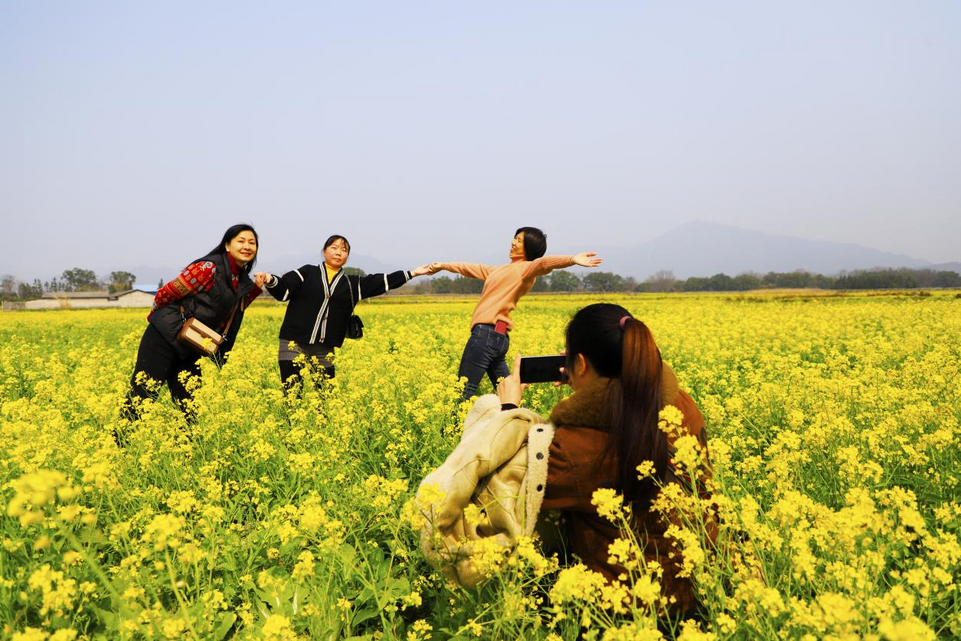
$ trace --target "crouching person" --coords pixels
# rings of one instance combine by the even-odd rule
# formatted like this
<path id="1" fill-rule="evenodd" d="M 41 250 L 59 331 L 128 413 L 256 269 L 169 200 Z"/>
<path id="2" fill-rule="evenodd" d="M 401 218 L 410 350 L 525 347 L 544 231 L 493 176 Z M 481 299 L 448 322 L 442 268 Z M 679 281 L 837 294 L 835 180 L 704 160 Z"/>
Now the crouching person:
<path id="1" fill-rule="evenodd" d="M 595 304 L 578 311 L 566 330 L 566 381 L 575 392 L 554 407 L 548 424 L 532 412 L 518 408 L 525 386 L 519 381 L 519 358 L 512 373 L 498 385 L 498 397 L 481 397 L 467 420 L 486 417 L 483 431 L 466 424 L 462 441 L 443 465 L 422 482 L 418 503 L 428 521 L 421 530 L 424 554 L 448 576 L 469 588 L 484 578 L 476 573 L 478 541 L 492 537 L 506 547 L 534 529 L 533 520 L 549 511 L 560 511 L 562 547 L 604 584 L 626 586 L 621 594 L 638 598 L 627 584 L 641 573 L 625 566 L 612 549 L 617 540 L 631 541 L 647 576 L 655 576 L 657 600 L 650 610 L 665 621 L 699 616 L 699 602 L 675 534 L 695 522 L 700 540 L 712 547 L 718 533 L 707 491 L 711 480 L 703 417 L 691 397 L 680 388 L 672 369 L 664 365 L 650 330 L 620 305 Z M 485 516 L 475 525 L 468 516 L 479 507 L 485 508 Z M 539 467 L 543 459 L 548 463 L 545 475 Z M 550 439 L 545 452 L 541 437 Z"/>

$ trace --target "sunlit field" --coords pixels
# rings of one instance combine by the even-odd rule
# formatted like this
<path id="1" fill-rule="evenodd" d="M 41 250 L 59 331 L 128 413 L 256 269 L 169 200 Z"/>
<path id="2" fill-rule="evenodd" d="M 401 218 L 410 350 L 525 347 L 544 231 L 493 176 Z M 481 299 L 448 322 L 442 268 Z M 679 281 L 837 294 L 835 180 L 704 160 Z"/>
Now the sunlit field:
<path id="1" fill-rule="evenodd" d="M 337 376 L 322 393 L 308 387 L 285 397 L 275 362 L 282 306 L 256 304 L 247 314 L 235 349 L 222 371 L 207 362 L 196 398 L 197 422 L 188 425 L 165 392 L 128 431 L 127 448 L 117 447 L 113 435 L 145 322 L 146 309 L 0 313 L 0 637 L 17 639 L 156 638 L 575 639 L 757 639 L 919 639 L 960 637 L 961 509 L 958 432 L 961 410 L 961 299 L 952 291 L 932 295 L 666 295 L 610 296 L 650 325 L 664 357 L 705 414 L 721 533 L 716 545 L 708 545 L 696 526 L 676 534 L 704 607 L 704 620 L 682 624 L 657 618 L 661 598 L 656 576 L 636 573 L 644 588 L 603 586 L 580 566 L 563 566 L 527 539 L 489 563 L 489 579 L 474 591 L 456 587 L 423 559 L 417 533 L 424 516 L 413 499 L 419 483 L 456 445 L 467 406 L 458 408 L 456 372 L 474 300 L 387 298 L 362 304 L 365 338 L 347 342 L 336 358 Z M 515 314 L 510 354 L 552 354 L 563 348 L 563 330 L 573 311 L 599 297 L 528 296 Z M 538 384 L 528 390 L 525 404 L 546 416 L 565 390 Z"/>

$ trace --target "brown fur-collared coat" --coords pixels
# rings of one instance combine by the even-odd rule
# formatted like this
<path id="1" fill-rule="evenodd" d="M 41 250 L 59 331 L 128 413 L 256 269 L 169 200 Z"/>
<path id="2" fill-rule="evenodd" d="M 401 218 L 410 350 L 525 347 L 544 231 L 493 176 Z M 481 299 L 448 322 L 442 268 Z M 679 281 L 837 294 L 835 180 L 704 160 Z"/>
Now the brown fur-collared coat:
<path id="1" fill-rule="evenodd" d="M 612 406 L 608 399 L 612 386 L 620 384 L 617 380 L 600 378 L 558 404 L 549 417 L 555 431 L 549 454 L 547 487 L 541 510 L 561 510 L 567 519 L 563 534 L 567 541 L 568 549 L 579 557 L 587 567 L 602 574 L 610 581 L 616 580 L 625 570 L 608 560 L 608 547 L 622 534 L 617 526 L 599 515 L 591 500 L 596 489 L 616 487 L 617 461 L 609 459 L 598 464 L 607 445 L 612 418 Z M 674 543 L 664 535 L 670 523 L 663 515 L 649 511 L 634 514 L 634 531 L 644 550 L 647 563 L 659 563 L 663 566 L 662 593 L 677 599 L 671 610 L 680 613 L 690 610 L 697 602 L 690 579 L 677 576 L 680 565 L 679 553 Z M 705 426 L 703 416 L 690 396 L 680 388 L 676 376 L 666 365 L 662 374 L 661 395 L 663 404 L 676 406 L 683 414 L 682 428 L 697 438 L 706 449 Z M 711 537 L 716 537 L 716 529 L 712 522 L 709 528 Z M 710 477 L 708 466 L 703 476 Z"/>

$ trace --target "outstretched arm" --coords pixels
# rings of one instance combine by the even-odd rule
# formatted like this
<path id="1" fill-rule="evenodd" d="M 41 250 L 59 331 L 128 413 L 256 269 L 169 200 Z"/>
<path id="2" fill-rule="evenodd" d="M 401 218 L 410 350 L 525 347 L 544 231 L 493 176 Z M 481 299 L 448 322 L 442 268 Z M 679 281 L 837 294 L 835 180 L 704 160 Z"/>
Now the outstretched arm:
<path id="1" fill-rule="evenodd" d="M 481 280 L 485 280 L 492 269 L 491 266 L 477 263 L 447 263 L 435 262 L 430 264 L 430 275 L 440 271 L 448 271 L 462 275 L 466 277 L 475 278 Z"/>
<path id="2" fill-rule="evenodd" d="M 240 309 L 244 310 L 252 304 L 252 302 L 262 294 L 263 290 L 262 284 L 263 280 L 255 277 L 254 286 L 250 292 L 245 296 Z"/>
<path id="3" fill-rule="evenodd" d="M 415 274 L 409 271 L 397 271 L 387 274 L 383 273 L 373 274 L 358 277 L 352 276 L 348 278 L 357 284 L 357 302 L 376 296 L 384 294 L 388 291 L 399 288 L 408 282 Z"/>
<path id="4" fill-rule="evenodd" d="M 596 253 L 592 252 L 582 252 L 584 253 L 575 254 L 572 258 L 572 263 L 580 266 L 592 268 L 600 265 L 604 261 L 600 258 L 596 257 Z"/>
<path id="5" fill-rule="evenodd" d="M 305 279 L 302 270 L 306 269 L 306 265 L 299 270 L 295 270 L 288 272 L 281 277 L 265 272 L 258 272 L 254 274 L 255 280 L 255 284 L 260 285 L 262 282 L 267 291 L 277 300 L 283 302 L 298 294 Z"/>
<path id="6" fill-rule="evenodd" d="M 550 255 L 541 257 L 530 262 L 525 273 L 525 277 L 532 277 L 543 276 L 556 269 L 566 268 L 575 265 L 587 267 L 595 267 L 601 264 L 602 259 L 596 257 L 595 252 L 585 252 L 569 256 L 557 255 Z"/>

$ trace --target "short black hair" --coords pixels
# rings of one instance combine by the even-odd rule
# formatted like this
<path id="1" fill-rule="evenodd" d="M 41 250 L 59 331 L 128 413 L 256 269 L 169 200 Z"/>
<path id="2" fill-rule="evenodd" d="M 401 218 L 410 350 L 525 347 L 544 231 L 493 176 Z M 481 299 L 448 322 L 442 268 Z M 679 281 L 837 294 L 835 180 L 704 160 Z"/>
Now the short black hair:
<path id="1" fill-rule="evenodd" d="M 538 228 L 532 227 L 521 227 L 515 232 L 515 236 L 523 231 L 524 235 L 524 250 L 525 258 L 530 261 L 541 257 L 546 253 L 547 245 L 546 234 Z"/>
<path id="2" fill-rule="evenodd" d="M 322 251 L 324 251 L 329 247 L 338 240 L 342 240 L 347 250 L 348 256 L 351 250 L 349 242 L 344 236 L 335 234 L 330 236 L 324 243 Z"/>

